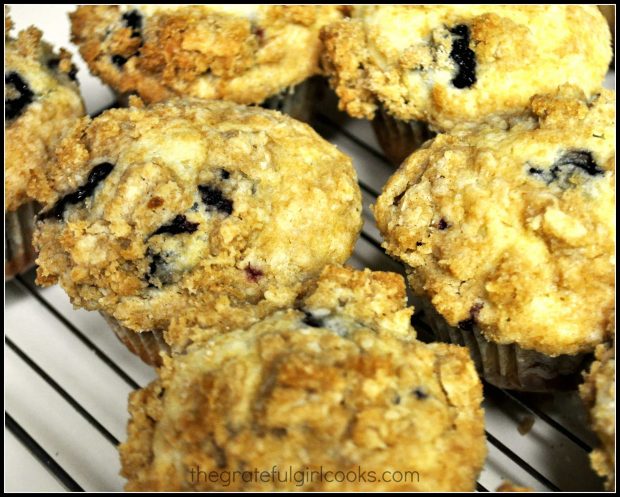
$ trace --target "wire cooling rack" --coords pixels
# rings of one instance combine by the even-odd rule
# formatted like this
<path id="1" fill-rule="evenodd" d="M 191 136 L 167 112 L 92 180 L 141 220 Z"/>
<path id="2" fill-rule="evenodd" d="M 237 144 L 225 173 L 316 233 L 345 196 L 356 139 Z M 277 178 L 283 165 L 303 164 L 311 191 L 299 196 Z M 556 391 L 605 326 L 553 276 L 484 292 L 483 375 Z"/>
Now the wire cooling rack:
<path id="1" fill-rule="evenodd" d="M 34 270 L 5 284 L 5 491 L 119 491 L 123 488 L 117 446 L 124 439 L 127 420 L 127 395 L 135 389 L 147 385 L 156 374 L 120 344 L 98 313 L 74 309 L 60 287 L 41 289 L 34 284 Z M 603 490 L 602 481 L 590 468 L 588 454 L 598 442 L 587 426 L 586 415 L 575 392 L 560 393 L 555 395 L 516 393 L 485 385 L 485 408 L 488 457 L 477 484 L 478 491 L 494 490 L 505 480 L 541 491 Z M 386 255 L 380 244 L 381 238 L 369 209 L 394 169 L 382 155 L 368 122 L 349 119 L 336 111 L 333 96 L 327 94 L 313 123 L 314 129 L 353 158 L 363 196 L 364 227 L 350 265 L 403 273 L 402 267 Z M 11 12 L 18 29 L 34 23 L 43 30 L 46 40 L 69 47 L 66 14 L 73 6 L 59 6 L 14 6 Z M 92 113 L 112 103 L 111 93 L 87 73 L 81 61 L 77 60 L 82 69 L 79 75 L 88 110 Z M 605 86 L 615 87 L 615 77 L 610 73 Z M 424 339 L 429 330 L 418 327 L 419 336 Z"/>

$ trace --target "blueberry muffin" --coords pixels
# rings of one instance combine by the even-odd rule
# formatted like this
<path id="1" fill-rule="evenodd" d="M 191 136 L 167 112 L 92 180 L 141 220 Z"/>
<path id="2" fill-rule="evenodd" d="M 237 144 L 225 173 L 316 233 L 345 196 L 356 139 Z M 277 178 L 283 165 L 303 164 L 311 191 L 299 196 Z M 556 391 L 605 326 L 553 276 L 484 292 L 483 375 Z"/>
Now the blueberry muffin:
<path id="1" fill-rule="evenodd" d="M 24 271 L 33 264 L 35 256 L 32 246 L 33 219 L 38 206 L 37 201 L 43 201 L 42 193 L 37 187 L 37 177 L 50 166 L 51 154 L 63 131 L 85 113 L 76 79 L 77 70 L 71 62 L 71 56 L 66 50 L 54 51 L 50 45 L 42 41 L 42 33 L 34 27 L 21 31 L 15 39 L 11 37 L 12 22 L 5 13 L 5 211 L 5 279 Z"/>
<path id="2" fill-rule="evenodd" d="M 565 82 L 581 87 L 589 95 L 601 85 L 611 59 L 610 34 L 604 18 L 595 6 L 565 5 L 534 6 L 486 5 L 353 6 L 350 18 L 326 26 L 321 34 L 325 45 L 323 62 L 332 84 L 340 99 L 340 108 L 356 118 L 374 119 L 378 137 L 389 158 L 398 165 L 428 136 L 418 121 L 428 123 L 434 131 L 446 131 L 463 121 L 478 121 L 492 113 L 524 110 L 533 94 L 552 91 Z"/>
<path id="3" fill-rule="evenodd" d="M 592 427 L 601 441 L 601 446 L 593 451 L 590 456 L 593 467 L 599 475 L 606 478 L 606 489 L 615 491 L 615 419 L 616 415 L 615 392 L 615 356 L 614 349 L 602 345 L 596 348 L 596 359 L 580 388 L 580 393 L 585 405 L 589 411 Z"/>
<path id="4" fill-rule="evenodd" d="M 440 339 L 468 345 L 479 369 L 488 381 L 502 387 L 529 390 L 547 390 L 571 383 L 586 354 L 612 335 L 615 285 L 615 92 L 601 89 L 588 98 L 576 87 L 563 86 L 554 94 L 534 96 L 527 111 L 511 116 L 495 117 L 484 123 L 455 128 L 450 134 L 441 134 L 410 156 L 387 183 L 373 210 L 388 253 L 406 264 L 410 286 L 417 297 L 416 308 L 423 311 Z"/>
<path id="5" fill-rule="evenodd" d="M 402 278 L 395 274 L 328 267 L 297 306 L 274 314 L 248 328 L 217 335 L 207 342 L 190 346 L 187 354 L 165 359 L 156 382 L 130 395 L 128 439 L 120 448 L 123 475 L 128 481 L 126 491 L 194 490 L 267 491 L 413 490 L 473 491 L 486 454 L 481 383 L 465 349 L 447 344 L 425 344 L 415 339 Z"/>
<path id="6" fill-rule="evenodd" d="M 305 281 L 318 274 L 327 263 L 343 263 L 351 254 L 361 226 L 361 196 L 351 160 L 321 138 L 308 126 L 278 112 L 219 101 L 176 99 L 146 107 L 134 96 L 132 108 L 108 110 L 95 119 L 83 118 L 59 145 L 46 184 L 51 198 L 37 218 L 36 246 L 39 250 L 37 280 L 40 285 L 61 284 L 77 307 L 102 311 L 123 327 L 136 332 L 166 331 L 172 319 L 224 330 L 241 327 L 293 302 Z M 168 343 L 175 349 L 183 350 L 188 338 L 177 334 Z"/>
<path id="7" fill-rule="evenodd" d="M 300 119 L 308 119 L 314 84 L 307 79 L 319 73 L 320 38 L 319 31 L 322 26 L 342 18 L 341 8 L 337 6 L 270 6 L 248 5 L 143 6 L 139 8 L 128 6 L 105 5 L 101 6 L 80 6 L 71 16 L 73 39 L 92 72 L 119 93 L 137 92 L 144 101 L 153 102 L 176 96 L 188 96 L 212 99 L 223 99 L 245 104 L 260 104 L 286 112 Z"/>

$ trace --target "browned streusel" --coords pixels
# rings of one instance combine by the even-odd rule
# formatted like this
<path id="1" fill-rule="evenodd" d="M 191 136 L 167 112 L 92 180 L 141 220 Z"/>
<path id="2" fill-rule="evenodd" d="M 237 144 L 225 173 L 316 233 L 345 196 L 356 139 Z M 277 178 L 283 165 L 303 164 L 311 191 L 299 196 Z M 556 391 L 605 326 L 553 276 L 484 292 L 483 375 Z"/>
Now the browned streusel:
<path id="1" fill-rule="evenodd" d="M 551 356 L 589 352 L 613 334 L 615 245 L 615 92 L 601 89 L 591 98 L 586 98 L 581 91 L 567 85 L 554 94 L 533 97 L 529 111 L 503 119 L 499 117 L 479 125 L 464 126 L 434 139 L 408 158 L 383 189 L 374 211 L 387 251 L 407 265 L 413 292 L 432 300 L 433 307 L 454 327 L 476 322 L 487 339 L 500 344 L 513 344 Z"/>
<path id="2" fill-rule="evenodd" d="M 443 344 L 425 344 L 416 340 L 409 321 L 411 310 L 406 308 L 403 279 L 398 275 L 329 267 L 322 275 L 314 291 L 294 309 L 280 311 L 246 329 L 217 336 L 205 343 L 192 345 L 186 354 L 167 359 L 157 381 L 131 395 L 128 440 L 121 445 L 122 474 L 129 480 L 125 489 L 135 491 L 188 490 L 312 490 L 316 491 L 363 490 L 473 491 L 486 454 L 483 420 L 481 385 L 466 351 L 460 347 Z M 367 478 L 341 483 L 316 480 L 299 483 L 276 478 L 267 480 L 224 479 L 234 471 L 271 471 L 275 465 L 282 474 L 290 467 L 295 471 L 364 471 Z M 418 473 L 397 482 L 388 478 L 397 471 Z M 205 473 L 215 472 L 217 479 L 210 480 L 191 473 L 198 468 Z M 376 475 L 376 482 L 369 479 L 370 471 Z M 382 482 L 384 471 L 391 472 Z"/>
<path id="3" fill-rule="evenodd" d="M 5 14 L 5 210 L 14 211 L 21 205 L 40 198 L 36 185 L 36 177 L 49 168 L 54 147 L 64 131 L 85 112 L 75 77 L 75 68 L 71 62 L 71 54 L 62 48 L 57 54 L 51 46 L 41 40 L 42 33 L 34 27 L 21 31 L 15 39 L 9 36 L 13 23 Z"/>
<path id="4" fill-rule="evenodd" d="M 464 121 L 478 121 L 491 113 L 517 111 L 525 108 L 531 95 L 555 90 L 560 84 L 569 83 L 579 86 L 589 95 L 601 85 L 611 59 L 610 34 L 604 18 L 594 5 L 550 5 L 546 6 L 488 5 L 377 6 L 353 6 L 350 18 L 333 23 L 321 30 L 324 43 L 323 64 L 340 99 L 339 107 L 355 117 L 372 118 L 380 104 L 395 118 L 405 121 L 418 120 L 428 122 L 439 130 L 446 130 Z"/>
<path id="5" fill-rule="evenodd" d="M 256 104 L 319 73 L 318 61 L 321 47 L 318 33 L 321 27 L 342 18 L 342 9 L 337 6 L 245 6 L 227 5 L 165 6 L 152 5 L 139 8 L 112 6 L 81 6 L 70 15 L 72 23 L 72 40 L 77 44 L 91 71 L 118 92 L 136 92 L 146 101 L 159 101 L 175 95 L 230 100 L 240 103 Z"/>
<path id="6" fill-rule="evenodd" d="M 601 345 L 596 348 L 596 359 L 580 388 L 580 394 L 589 412 L 592 427 L 600 440 L 601 446 L 593 450 L 590 456 L 593 467 L 599 475 L 606 478 L 606 489 L 615 491 L 615 421 L 616 415 L 615 392 L 615 353 L 613 348 Z"/>
<path id="7" fill-rule="evenodd" d="M 37 281 L 43 285 L 58 283 L 67 291 L 74 305 L 110 314 L 128 328 L 138 331 L 167 329 L 171 320 L 228 330 L 243 326 L 293 302 L 306 280 L 317 275 L 327 263 L 342 263 L 350 256 L 361 226 L 361 197 L 351 160 L 307 126 L 279 113 L 225 102 L 190 99 L 107 111 L 95 119 L 84 118 L 61 143 L 56 152 L 56 163 L 39 189 L 49 194 L 34 242 L 39 250 Z M 189 336 L 169 335 L 173 348 L 184 348 Z M 71 195 L 88 189 L 84 199 L 73 201 Z M 90 178 L 105 173 L 89 190 Z"/>

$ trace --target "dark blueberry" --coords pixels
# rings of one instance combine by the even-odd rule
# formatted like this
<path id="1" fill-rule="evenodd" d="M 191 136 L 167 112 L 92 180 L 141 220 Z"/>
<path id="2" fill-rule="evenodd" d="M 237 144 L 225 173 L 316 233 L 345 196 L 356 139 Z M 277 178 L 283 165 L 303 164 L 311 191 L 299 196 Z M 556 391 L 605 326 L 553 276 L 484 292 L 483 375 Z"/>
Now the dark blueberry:
<path id="1" fill-rule="evenodd" d="M 575 169 L 579 169 L 590 176 L 604 175 L 604 170 L 600 168 L 592 156 L 591 152 L 583 150 L 569 150 L 562 155 L 558 161 L 557 160 L 552 169 L 557 175 L 561 170 L 562 168 Z"/>
<path id="2" fill-rule="evenodd" d="M 399 405 L 401 401 L 401 399 L 400 395 L 396 394 L 392 401 L 394 404 Z"/>
<path id="3" fill-rule="evenodd" d="M 424 244 L 423 242 L 417 241 L 416 244 L 417 247 L 423 246 Z"/>
<path id="4" fill-rule="evenodd" d="M 230 178 L 230 172 L 224 169 L 220 169 L 219 171 L 220 177 L 222 180 L 226 180 Z"/>
<path id="5" fill-rule="evenodd" d="M 305 316 L 302 320 L 303 323 L 311 327 L 320 328 L 324 327 L 324 324 L 322 320 L 314 316 L 309 312 L 304 310 L 301 310 L 303 311 Z"/>
<path id="6" fill-rule="evenodd" d="M 470 309 L 470 316 L 474 319 L 476 319 L 484 306 L 484 304 L 480 302 L 476 302 Z"/>
<path id="7" fill-rule="evenodd" d="M 95 189 L 109 174 L 112 170 L 114 166 L 110 163 L 104 162 L 94 167 L 90 172 L 85 184 L 80 187 L 74 192 L 66 195 L 56 202 L 56 204 L 49 210 L 40 214 L 38 220 L 45 220 L 50 218 L 54 218 L 61 220 L 65 209 L 68 204 L 76 205 L 93 194 Z"/>
<path id="8" fill-rule="evenodd" d="M 449 223 L 443 218 L 441 218 L 438 223 L 437 228 L 440 230 L 444 230 L 448 228 L 449 227 Z"/>
<path id="9" fill-rule="evenodd" d="M 450 56 L 457 66 L 458 70 L 457 74 L 452 80 L 452 84 L 459 89 L 468 88 L 474 85 L 477 81 L 476 74 L 476 60 L 474 51 L 469 48 L 470 40 L 470 31 L 468 26 L 462 24 L 454 27 L 449 31 L 453 36 L 452 46 Z"/>
<path id="10" fill-rule="evenodd" d="M 599 166 L 593 158 L 591 152 L 583 150 L 569 150 L 564 152 L 548 171 L 534 166 L 528 168 L 528 173 L 543 181 L 548 185 L 553 183 L 558 185 L 562 189 L 567 189 L 574 185 L 570 180 L 573 175 L 579 173 L 592 177 L 604 175 L 605 171 Z"/>
<path id="11" fill-rule="evenodd" d="M 231 200 L 224 198 L 222 191 L 215 187 L 208 185 L 200 185 L 198 187 L 203 201 L 206 205 L 208 209 L 212 207 L 219 211 L 230 215 L 233 210 L 233 203 Z"/>
<path id="12" fill-rule="evenodd" d="M 5 73 L 5 86 L 12 86 L 14 90 L 18 95 L 12 98 L 5 98 L 5 119 L 10 120 L 15 118 L 22 114 L 23 110 L 34 100 L 34 94 L 21 76 L 15 72 Z"/>
<path id="13" fill-rule="evenodd" d="M 245 268 L 245 271 L 248 279 L 253 282 L 257 282 L 264 274 L 262 270 L 255 268 L 250 264 Z"/>
<path id="14" fill-rule="evenodd" d="M 120 55 L 114 54 L 116 55 L 112 55 L 111 59 L 114 64 L 119 67 L 119 68 L 124 66 L 128 59 Z"/>
<path id="15" fill-rule="evenodd" d="M 172 283 L 174 280 L 174 276 L 169 267 L 169 261 L 172 255 L 171 252 L 155 253 L 148 247 L 146 254 L 147 258 L 151 259 L 149 263 L 149 271 L 144 276 L 149 288 L 153 288 L 157 286 L 154 282 L 158 279 L 162 286 Z"/>
<path id="16" fill-rule="evenodd" d="M 70 80 L 75 81 L 77 81 L 77 76 L 78 70 L 74 63 L 73 65 L 72 63 L 70 71 L 68 72 L 68 76 Z"/>
<path id="17" fill-rule="evenodd" d="M 153 235 L 166 234 L 170 234 L 175 235 L 185 233 L 192 233 L 196 231 L 200 223 L 194 223 L 188 221 L 185 215 L 178 215 L 168 224 L 162 226 L 155 231 Z"/>
<path id="18" fill-rule="evenodd" d="M 417 399 L 419 400 L 423 400 L 427 398 L 428 398 L 428 394 L 420 387 L 413 389 L 411 393 L 416 396 Z"/>
<path id="19" fill-rule="evenodd" d="M 159 266 L 163 263 L 163 259 L 160 254 L 153 254 L 149 248 L 147 251 L 147 257 L 151 257 L 151 261 L 149 263 L 149 270 L 147 274 L 145 274 L 145 279 L 148 283 L 148 288 L 153 288 L 156 286 L 152 283 L 151 278 L 155 275 L 157 271 Z"/>
<path id="20" fill-rule="evenodd" d="M 136 10 L 132 10 L 121 15 L 125 25 L 125 26 L 132 29 L 132 37 L 139 37 L 143 22 L 141 14 Z"/>

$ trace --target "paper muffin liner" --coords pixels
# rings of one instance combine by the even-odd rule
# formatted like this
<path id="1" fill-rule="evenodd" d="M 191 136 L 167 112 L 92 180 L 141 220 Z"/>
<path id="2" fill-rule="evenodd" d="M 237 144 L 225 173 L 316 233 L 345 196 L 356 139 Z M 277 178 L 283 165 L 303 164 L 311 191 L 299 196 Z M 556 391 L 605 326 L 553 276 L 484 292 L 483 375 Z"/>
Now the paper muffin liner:
<path id="1" fill-rule="evenodd" d="M 423 312 L 422 320 L 430 326 L 438 340 L 467 347 L 479 373 L 486 381 L 500 388 L 532 392 L 545 392 L 575 388 L 580 380 L 580 373 L 590 354 L 562 355 L 552 357 L 536 351 L 524 349 L 516 344 L 500 344 L 487 340 L 483 335 L 478 325 L 474 324 L 471 331 L 452 326 L 437 311 L 427 297 L 415 295 L 413 299 L 415 310 Z"/>
<path id="2" fill-rule="evenodd" d="M 277 110 L 298 120 L 308 123 L 312 119 L 314 104 L 321 89 L 325 84 L 320 77 L 314 77 L 308 79 L 301 83 L 265 100 L 261 105 L 264 109 Z"/>
<path id="3" fill-rule="evenodd" d="M 106 313 L 100 312 L 103 317 L 119 339 L 132 353 L 140 357 L 146 363 L 152 366 L 158 367 L 162 365 L 161 352 L 165 353 L 166 355 L 170 355 L 170 348 L 163 338 L 163 332 L 159 330 L 138 332 L 130 329 L 121 325 L 118 320 Z"/>
<path id="4" fill-rule="evenodd" d="M 436 135 L 426 124 L 420 121 L 402 121 L 395 118 L 386 112 L 383 106 L 379 106 L 374 119 L 372 121 L 372 126 L 378 141 L 385 155 L 390 162 L 398 167 L 407 157 L 421 146 L 426 141 Z"/>
<path id="5" fill-rule="evenodd" d="M 33 248 L 32 243 L 34 228 L 35 216 L 40 207 L 36 202 L 29 202 L 19 207 L 16 211 L 5 212 L 5 281 L 11 279 L 17 274 L 25 272 L 33 266 L 36 258 L 36 254 Z"/>

